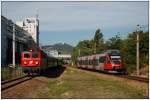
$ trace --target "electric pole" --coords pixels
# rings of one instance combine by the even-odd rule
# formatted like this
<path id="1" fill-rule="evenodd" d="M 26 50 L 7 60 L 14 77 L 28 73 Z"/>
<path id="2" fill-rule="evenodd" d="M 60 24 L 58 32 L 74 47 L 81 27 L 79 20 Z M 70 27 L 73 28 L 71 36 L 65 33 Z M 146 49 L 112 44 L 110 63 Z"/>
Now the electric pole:
<path id="1" fill-rule="evenodd" d="M 13 56 L 12 61 L 13 59 L 13 68 L 15 68 L 15 24 L 13 24 L 13 42 L 12 40 L 13 48 Z"/>
<path id="2" fill-rule="evenodd" d="M 15 61 L 15 24 L 13 24 L 13 38 L 12 42 L 13 48 L 11 49 L 13 49 L 12 53 L 13 51 L 12 63 L 13 63 L 12 68 L 12 77 L 15 78 L 16 76 Z"/>
<path id="3" fill-rule="evenodd" d="M 136 66 L 137 70 L 137 76 L 139 76 L 139 34 L 140 28 L 138 24 L 137 26 L 136 32 L 137 34 L 137 38 L 136 51 L 136 65 L 137 67 Z"/>

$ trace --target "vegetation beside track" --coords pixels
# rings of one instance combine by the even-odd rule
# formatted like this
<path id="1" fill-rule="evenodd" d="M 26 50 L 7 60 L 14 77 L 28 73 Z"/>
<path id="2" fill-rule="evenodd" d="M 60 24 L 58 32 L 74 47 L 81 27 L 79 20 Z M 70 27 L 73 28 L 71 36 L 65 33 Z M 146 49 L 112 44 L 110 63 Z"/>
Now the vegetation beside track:
<path id="1" fill-rule="evenodd" d="M 3 81 L 11 79 L 22 76 L 27 75 L 22 71 L 21 67 L 17 66 L 15 69 L 10 67 L 5 67 L 1 68 L 1 74 L 2 78 L 1 76 L 2 80 Z"/>
<path id="2" fill-rule="evenodd" d="M 82 99 L 82 98 L 86 99 L 91 98 L 128 98 L 137 98 L 142 99 L 140 98 L 145 98 L 144 93 L 143 91 L 135 87 L 112 79 L 104 78 L 105 77 L 100 78 L 92 74 L 83 72 L 83 71 L 78 70 L 74 70 L 71 68 L 66 68 L 66 69 L 62 75 L 58 78 L 50 78 L 48 83 L 47 87 L 46 87 L 39 91 L 36 98 L 78 98 Z"/>

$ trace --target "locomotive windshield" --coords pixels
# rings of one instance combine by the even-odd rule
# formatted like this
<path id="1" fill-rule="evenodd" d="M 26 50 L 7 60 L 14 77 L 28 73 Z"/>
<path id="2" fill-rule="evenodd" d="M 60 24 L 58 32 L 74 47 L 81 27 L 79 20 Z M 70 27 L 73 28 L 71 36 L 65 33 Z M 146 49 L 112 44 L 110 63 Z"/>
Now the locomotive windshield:
<path id="1" fill-rule="evenodd" d="M 112 62 L 115 64 L 120 64 L 121 63 L 121 59 L 119 58 L 111 58 Z"/>
<path id="2" fill-rule="evenodd" d="M 24 58 L 30 58 L 30 53 L 24 53 Z"/>
<path id="3" fill-rule="evenodd" d="M 32 54 L 32 58 L 38 58 L 38 52 L 33 52 Z"/>
<path id="4" fill-rule="evenodd" d="M 121 63 L 120 60 L 112 60 L 114 64 L 120 64 Z"/>
<path id="5" fill-rule="evenodd" d="M 107 50 L 106 53 L 108 53 L 110 55 L 120 55 L 120 51 L 118 50 Z"/>

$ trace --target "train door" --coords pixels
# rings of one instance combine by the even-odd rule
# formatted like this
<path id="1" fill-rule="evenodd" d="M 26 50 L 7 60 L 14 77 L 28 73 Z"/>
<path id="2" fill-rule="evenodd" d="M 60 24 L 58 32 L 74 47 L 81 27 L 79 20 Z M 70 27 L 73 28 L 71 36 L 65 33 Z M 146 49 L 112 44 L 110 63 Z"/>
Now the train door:
<path id="1" fill-rule="evenodd" d="M 93 66 L 94 64 L 93 68 L 96 70 L 99 70 L 100 68 L 98 60 L 99 56 L 100 55 L 95 55 L 94 59 L 93 60 Z"/>
<path id="2" fill-rule="evenodd" d="M 85 68 L 85 57 L 82 57 L 82 68 Z"/>
<path id="3" fill-rule="evenodd" d="M 106 62 L 106 56 L 100 56 L 99 58 L 99 62 L 100 70 L 104 70 L 104 69 Z"/>
<path id="4" fill-rule="evenodd" d="M 89 69 L 93 69 L 92 58 L 92 56 L 88 56 L 88 60 L 89 64 L 88 62 L 88 67 Z"/>
<path id="5" fill-rule="evenodd" d="M 85 57 L 85 68 L 87 68 L 87 70 L 89 66 L 88 61 L 88 57 Z"/>
<path id="6" fill-rule="evenodd" d="M 106 59 L 105 68 L 103 69 L 107 70 L 111 70 L 112 68 L 112 64 L 111 60 L 109 56 L 106 56 Z"/>
<path id="7" fill-rule="evenodd" d="M 77 67 L 79 68 L 81 64 L 81 61 L 79 57 L 77 59 Z"/>

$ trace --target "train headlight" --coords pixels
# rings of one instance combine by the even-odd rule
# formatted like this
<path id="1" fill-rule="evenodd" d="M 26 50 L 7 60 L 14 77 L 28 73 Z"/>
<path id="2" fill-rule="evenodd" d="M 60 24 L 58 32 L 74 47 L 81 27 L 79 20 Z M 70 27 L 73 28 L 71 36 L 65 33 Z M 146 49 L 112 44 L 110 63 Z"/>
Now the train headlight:
<path id="1" fill-rule="evenodd" d="M 32 60 L 28 63 L 32 64 L 34 62 Z"/>
<path id="2" fill-rule="evenodd" d="M 36 61 L 35 64 L 38 64 L 38 61 Z"/>
<path id="3" fill-rule="evenodd" d="M 25 62 L 24 60 L 24 64 L 27 64 L 26 60 Z"/>

